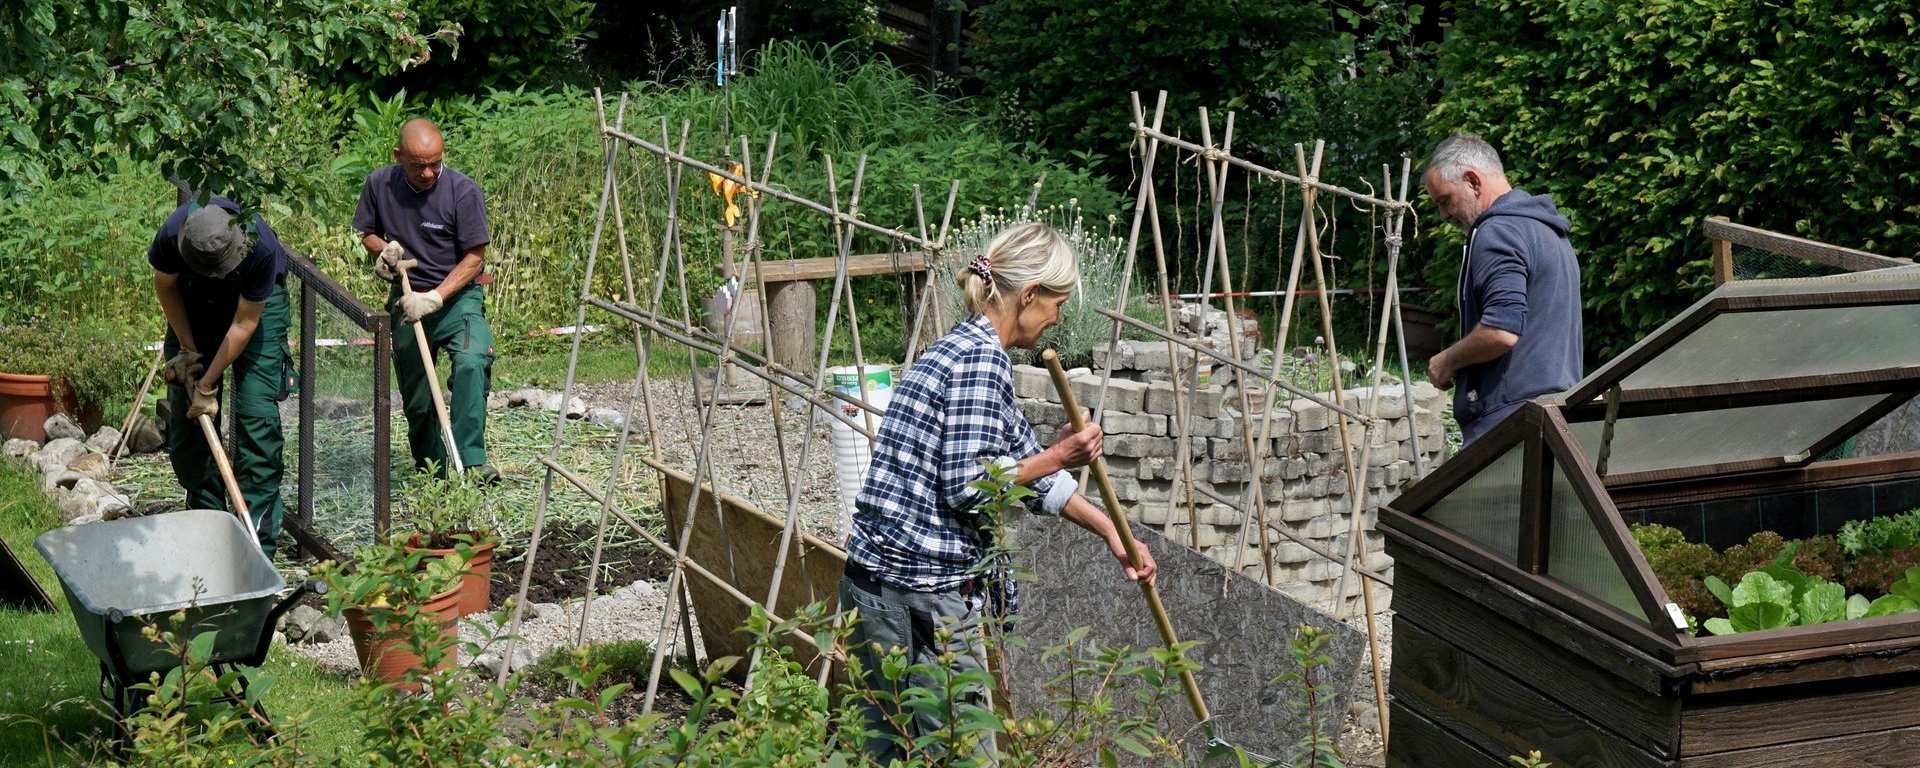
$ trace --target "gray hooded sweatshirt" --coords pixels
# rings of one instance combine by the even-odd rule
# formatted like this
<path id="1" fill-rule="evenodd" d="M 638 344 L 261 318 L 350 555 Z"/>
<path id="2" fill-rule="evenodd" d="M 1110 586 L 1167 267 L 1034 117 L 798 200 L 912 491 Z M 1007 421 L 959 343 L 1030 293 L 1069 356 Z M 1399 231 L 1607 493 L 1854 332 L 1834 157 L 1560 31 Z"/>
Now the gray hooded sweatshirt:
<path id="1" fill-rule="evenodd" d="M 1497 199 L 1473 224 L 1461 266 L 1457 295 L 1463 333 L 1481 325 L 1513 333 L 1521 338 L 1514 348 L 1498 359 L 1464 368 L 1455 375 L 1454 413 L 1469 443 L 1530 398 L 1567 390 L 1581 378 L 1583 369 L 1580 270 L 1568 238 L 1570 220 L 1559 214 L 1550 195 L 1534 196 L 1516 188 Z"/>

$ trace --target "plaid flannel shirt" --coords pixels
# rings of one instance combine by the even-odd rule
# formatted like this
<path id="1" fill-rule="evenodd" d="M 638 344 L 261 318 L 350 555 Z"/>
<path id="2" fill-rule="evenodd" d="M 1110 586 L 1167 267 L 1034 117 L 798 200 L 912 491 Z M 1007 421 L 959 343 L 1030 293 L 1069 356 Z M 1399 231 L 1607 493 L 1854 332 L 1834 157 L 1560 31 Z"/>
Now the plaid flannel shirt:
<path id="1" fill-rule="evenodd" d="M 927 592 L 957 589 L 973 578 L 995 535 L 978 511 L 986 496 L 967 485 L 987 477 L 982 459 L 1009 466 L 1042 450 L 1028 421 L 1016 410 L 1009 359 L 991 323 L 982 315 L 974 315 L 931 345 L 907 372 L 891 396 L 856 506 L 848 558 L 871 571 L 875 579 L 899 588 Z M 1025 502 L 1032 513 L 1059 514 L 1078 485 L 1064 469 L 1027 484 L 1036 494 Z M 1007 605 L 1011 609 L 1013 584 L 1001 574 Z"/>

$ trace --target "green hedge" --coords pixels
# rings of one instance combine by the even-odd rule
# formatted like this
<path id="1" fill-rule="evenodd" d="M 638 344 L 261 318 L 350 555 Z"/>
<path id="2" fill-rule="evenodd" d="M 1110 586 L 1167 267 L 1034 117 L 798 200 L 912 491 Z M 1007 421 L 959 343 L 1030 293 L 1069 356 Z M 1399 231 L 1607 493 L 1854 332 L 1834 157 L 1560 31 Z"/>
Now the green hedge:
<path id="1" fill-rule="evenodd" d="M 1711 285 L 1708 243 L 1699 232 L 1703 217 L 1724 214 L 1735 221 L 1891 255 L 1911 255 L 1920 244 L 1914 181 L 1920 142 L 1920 44 L 1913 9 L 1837 0 L 1618 3 L 1506 0 L 1462 7 L 1443 56 L 1443 77 L 1451 86 L 1428 120 L 1433 137 L 1458 128 L 1482 133 L 1503 151 L 1516 184 L 1552 194 L 1574 221 L 1574 240 L 1583 260 L 1589 355 L 1611 356 L 1681 309 Z M 1431 284 L 1451 285 L 1455 260 L 1443 246 L 1425 274 Z"/>

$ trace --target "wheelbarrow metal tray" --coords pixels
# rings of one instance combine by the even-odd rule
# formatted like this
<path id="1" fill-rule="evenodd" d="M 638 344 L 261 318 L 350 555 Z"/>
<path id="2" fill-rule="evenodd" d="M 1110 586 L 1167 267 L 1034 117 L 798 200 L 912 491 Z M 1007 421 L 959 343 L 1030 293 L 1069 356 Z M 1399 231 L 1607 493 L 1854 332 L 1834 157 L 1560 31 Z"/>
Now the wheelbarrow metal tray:
<path id="1" fill-rule="evenodd" d="M 189 510 L 55 529 L 38 536 L 34 546 L 51 565 L 63 586 L 83 640 L 92 652 L 123 675 L 141 675 L 178 666 L 179 658 L 165 647 L 143 636 L 144 618 L 164 623 L 170 613 L 186 608 L 190 634 L 211 630 L 218 631 L 210 662 L 244 661 L 256 652 L 276 595 L 285 589 L 285 581 L 263 553 L 253 535 L 232 513 L 215 510 Z M 111 623 L 108 615 L 116 608 L 127 620 Z M 121 660 L 115 660 L 110 643 L 117 644 Z"/>

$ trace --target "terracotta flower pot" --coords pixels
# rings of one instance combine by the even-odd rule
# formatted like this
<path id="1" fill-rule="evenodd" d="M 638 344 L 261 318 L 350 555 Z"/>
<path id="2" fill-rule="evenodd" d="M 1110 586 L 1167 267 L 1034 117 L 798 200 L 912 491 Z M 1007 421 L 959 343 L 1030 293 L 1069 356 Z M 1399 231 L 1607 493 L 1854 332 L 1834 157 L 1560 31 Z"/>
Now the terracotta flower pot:
<path id="1" fill-rule="evenodd" d="M 489 541 L 472 549 L 472 554 L 468 563 L 469 571 L 463 578 L 458 588 L 462 594 L 458 612 L 461 616 L 486 612 L 490 604 L 490 579 L 493 554 L 498 545 L 498 541 Z M 435 548 L 422 546 L 422 537 L 416 534 L 407 539 L 405 546 L 409 551 L 418 550 L 426 552 L 429 557 L 445 558 L 454 556 L 458 551 L 453 548 Z M 427 560 L 422 559 L 423 567 Z"/>
<path id="2" fill-rule="evenodd" d="M 0 430 L 6 437 L 45 441 L 44 422 L 58 412 L 77 412 L 78 408 L 71 393 L 57 399 L 50 377 L 42 375 L 0 373 Z"/>
<path id="3" fill-rule="evenodd" d="M 349 607 L 343 611 L 363 674 L 379 683 L 394 683 L 397 690 L 413 693 L 422 689 L 419 683 L 406 681 L 408 671 L 422 668 L 425 660 L 409 648 L 403 631 L 395 629 L 377 633 L 365 613 L 359 607 Z M 459 617 L 460 588 L 456 587 L 429 598 L 421 610 L 437 618 L 443 640 L 450 643 L 457 640 L 457 621 Z M 434 671 L 441 671 L 450 667 L 456 654 L 449 654 Z"/>

